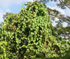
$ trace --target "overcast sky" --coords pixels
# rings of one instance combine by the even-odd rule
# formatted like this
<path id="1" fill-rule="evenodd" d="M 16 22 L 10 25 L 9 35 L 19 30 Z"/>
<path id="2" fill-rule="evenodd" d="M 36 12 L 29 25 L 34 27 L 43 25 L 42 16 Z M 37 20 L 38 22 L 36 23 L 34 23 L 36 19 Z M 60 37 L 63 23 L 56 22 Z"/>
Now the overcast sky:
<path id="1" fill-rule="evenodd" d="M 0 23 L 3 22 L 3 17 L 2 19 L 3 15 L 4 14 L 7 12 L 15 13 L 19 13 L 22 5 L 27 2 L 33 2 L 33 0 L 0 0 Z M 47 6 L 53 9 L 55 9 L 59 11 L 66 16 L 69 16 L 70 12 L 70 10 L 67 8 L 64 10 L 58 7 L 57 7 L 55 2 L 50 2 L 46 4 L 48 5 Z M 65 27 L 67 25 L 66 23 Z M 55 23 L 54 25 L 56 25 Z M 58 20 L 58 19 L 57 18 L 57 20 Z M 64 22 L 64 24 L 65 24 L 65 23 Z"/>

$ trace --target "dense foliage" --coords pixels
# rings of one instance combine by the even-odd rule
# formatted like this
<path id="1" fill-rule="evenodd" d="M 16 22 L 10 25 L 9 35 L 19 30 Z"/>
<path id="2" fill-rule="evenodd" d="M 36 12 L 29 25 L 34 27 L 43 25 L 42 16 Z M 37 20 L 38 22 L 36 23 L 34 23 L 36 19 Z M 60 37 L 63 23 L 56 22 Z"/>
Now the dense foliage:
<path id="1" fill-rule="evenodd" d="M 48 6 L 47 10 L 48 9 L 49 15 L 50 15 L 52 21 L 53 20 L 57 24 L 55 27 L 57 33 L 60 33 L 58 35 L 64 39 L 66 40 L 70 40 L 70 15 L 69 15 L 69 11 L 68 10 L 70 10 L 70 0 L 37 0 L 37 1 L 40 1 L 46 3 L 46 5 L 48 5 L 48 2 L 51 2 L 51 3 L 49 3 L 50 4 L 50 7 Z M 54 5 L 56 4 L 57 8 L 53 8 L 51 5 L 52 4 Z M 59 9 L 62 9 L 63 11 L 65 11 L 65 14 L 62 13 L 62 12 L 61 13 Z M 67 24 L 66 27 L 64 27 L 65 24 L 62 23 L 66 23 Z M 50 7 L 52 7 L 51 9 Z M 58 19 L 58 21 L 56 21 Z M 58 8 L 60 8 L 58 9 Z M 56 19 L 56 18 L 58 18 Z M 54 3 L 53 3 L 54 2 Z"/>
<path id="2" fill-rule="evenodd" d="M 32 3 L 32 2 L 25 4 L 27 6 L 26 8 L 22 8 L 19 14 L 12 14 L 7 17 L 4 21 L 4 23 L 5 24 L 1 25 L 0 32 L 0 58 L 3 59 L 42 59 L 53 58 L 51 59 L 57 58 L 59 59 L 59 57 L 62 58 L 70 58 L 68 57 L 69 53 L 69 46 L 70 42 L 69 41 L 65 41 L 58 37 L 58 35 L 53 28 L 51 24 L 51 22 L 49 18 L 47 8 L 46 10 L 46 5 L 43 3 L 41 3 L 36 1 Z M 67 54 L 68 52 L 68 56 Z"/>

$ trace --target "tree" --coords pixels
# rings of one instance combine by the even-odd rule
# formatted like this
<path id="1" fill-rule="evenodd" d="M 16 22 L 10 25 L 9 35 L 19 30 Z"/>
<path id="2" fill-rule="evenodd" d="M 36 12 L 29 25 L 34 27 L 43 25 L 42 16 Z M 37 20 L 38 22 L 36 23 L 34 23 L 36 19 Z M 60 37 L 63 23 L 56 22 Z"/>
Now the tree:
<path id="1" fill-rule="evenodd" d="M 69 34 L 66 34 L 66 35 L 63 34 L 58 30 L 58 28 L 65 30 L 64 29 L 66 28 L 63 29 L 63 25 L 62 28 L 61 28 L 60 24 L 61 26 L 63 22 L 65 22 L 69 25 L 67 25 L 68 29 L 70 26 L 70 16 L 64 17 L 66 16 L 62 14 L 58 11 L 56 9 L 52 10 L 51 8 L 47 7 L 49 15 L 52 21 L 53 19 L 55 22 L 55 18 L 58 18 L 60 20 L 58 22 L 56 21 L 57 24 L 55 28 L 56 28 L 56 32 L 60 33 L 59 37 L 60 36 L 63 37 L 60 35 L 63 35 L 64 38 L 62 39 L 67 39 L 69 38 L 69 36 L 70 38 Z M 56 4 L 57 6 L 63 8 L 61 9 L 65 9 L 67 6 L 69 9 L 70 3 L 69 5 L 70 1 L 68 0 L 35 0 L 33 1 L 38 1 L 48 3 L 50 1 L 60 2 Z M 7 12 L 4 16 L 3 18 L 5 18 L 9 15 L 12 14 Z M 66 31 L 64 32 L 68 32 L 70 30 Z M 67 38 L 67 35 L 68 35 L 68 37 L 68 38 Z M 58 25 L 59 25 L 59 26 L 58 27 Z M 69 33 L 70 33 L 70 32 L 69 32 Z"/>
<path id="2" fill-rule="evenodd" d="M 6 12 L 7 13 L 3 15 L 3 19 L 7 18 L 9 16 L 14 13 Z"/>
<path id="3" fill-rule="evenodd" d="M 68 53 L 70 53 L 69 48 L 70 50 L 69 44 L 70 46 L 70 41 L 66 41 L 62 40 L 54 30 L 54 28 L 52 27 L 50 19 L 48 15 L 48 11 L 45 4 L 43 3 L 41 3 L 37 1 L 33 2 L 33 3 L 31 2 L 24 5 L 28 5 L 27 6 L 24 10 L 24 8 L 22 8 L 19 14 L 12 14 L 9 16 L 4 20 L 4 24 L 1 26 L 0 31 L 0 38 L 1 42 L 0 43 L 4 42 L 2 43 L 4 44 L 0 44 L 2 48 L 3 46 L 4 48 L 3 50 L 1 47 L 0 52 L 3 52 L 1 53 L 0 53 L 1 57 L 0 58 L 3 59 L 8 59 L 6 58 L 11 59 L 38 59 L 36 58 L 41 59 L 52 58 L 56 57 L 54 58 L 60 57 L 58 58 L 63 58 L 63 57 L 67 58 L 70 56 L 65 56 L 66 55 L 68 51 Z"/>

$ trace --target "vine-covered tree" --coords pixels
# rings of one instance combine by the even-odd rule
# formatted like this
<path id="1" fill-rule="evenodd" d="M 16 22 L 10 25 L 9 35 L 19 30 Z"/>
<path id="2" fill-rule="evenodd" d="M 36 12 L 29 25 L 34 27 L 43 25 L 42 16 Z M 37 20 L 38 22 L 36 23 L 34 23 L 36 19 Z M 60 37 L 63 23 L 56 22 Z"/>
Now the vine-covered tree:
<path id="1" fill-rule="evenodd" d="M 59 33 L 59 37 L 60 35 L 63 39 L 67 40 L 66 39 L 70 40 L 70 34 L 69 36 L 70 32 L 69 30 L 70 28 L 70 16 L 66 16 L 62 14 L 58 11 L 55 9 L 54 10 L 48 7 L 47 7 L 49 15 L 51 19 L 51 20 L 55 21 L 56 19 L 54 18 L 58 18 L 60 20 L 55 22 L 57 23 L 57 24 L 55 28 L 57 33 Z M 52 4 L 52 1 L 57 2 L 57 4 L 56 5 L 61 8 L 64 9 L 67 7 L 68 9 L 70 5 L 70 3 L 69 5 L 70 1 L 69 0 L 35 0 L 33 1 L 38 1 L 47 3 L 51 1 Z M 4 18 L 11 14 L 12 13 L 8 13 L 8 12 L 2 17 Z M 65 23 L 64 22 L 68 24 L 66 27 L 63 27 L 62 23 Z M 59 31 L 62 30 L 64 32 Z M 66 24 L 64 24 L 64 25 L 65 25 Z M 59 30 L 59 28 L 60 28 L 60 29 Z M 67 32 L 68 32 L 68 33 L 67 34 Z"/>
<path id="2" fill-rule="evenodd" d="M 19 14 L 11 14 L 4 20 L 4 24 L 2 26 L 1 24 L 0 33 L 0 59 L 43 59 L 52 58 L 50 59 L 59 58 L 57 59 L 62 58 L 69 58 L 70 53 L 70 49 L 69 44 L 70 46 L 70 41 L 65 41 L 61 39 L 55 31 L 53 27 L 52 26 L 50 19 L 48 15 L 48 11 L 46 5 L 43 3 L 36 1 L 34 2 L 27 3 L 24 5 L 28 6 L 26 8 L 22 8 Z"/>

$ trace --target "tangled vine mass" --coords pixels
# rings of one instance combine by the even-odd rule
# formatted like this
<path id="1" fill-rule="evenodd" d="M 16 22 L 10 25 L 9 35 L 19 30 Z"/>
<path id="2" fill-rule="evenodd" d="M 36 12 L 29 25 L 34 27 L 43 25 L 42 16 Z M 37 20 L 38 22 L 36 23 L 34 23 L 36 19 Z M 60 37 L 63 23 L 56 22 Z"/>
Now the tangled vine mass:
<path id="1" fill-rule="evenodd" d="M 34 1 L 36 2 L 30 2 L 25 4 L 26 6 L 26 8 L 22 8 L 20 12 L 17 14 L 12 14 L 7 17 L 4 21 L 3 23 L 5 24 L 1 25 L 0 30 L 0 59 L 48 59 L 46 58 L 51 59 L 57 59 L 61 58 L 63 59 L 70 58 L 67 56 L 70 56 L 70 46 L 69 48 L 70 42 L 68 41 L 66 41 L 59 37 L 57 33 L 56 33 L 54 28 L 52 26 L 51 21 L 49 17 L 47 8 L 45 4 L 40 2 Z"/>

